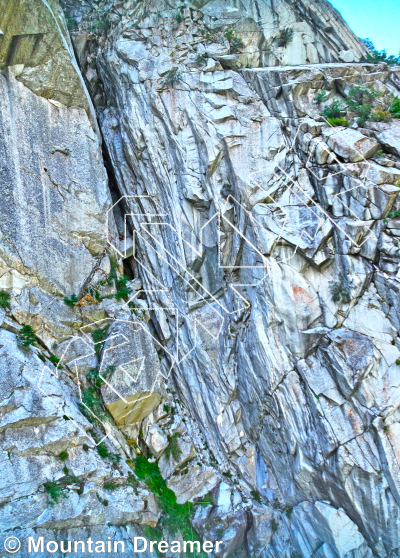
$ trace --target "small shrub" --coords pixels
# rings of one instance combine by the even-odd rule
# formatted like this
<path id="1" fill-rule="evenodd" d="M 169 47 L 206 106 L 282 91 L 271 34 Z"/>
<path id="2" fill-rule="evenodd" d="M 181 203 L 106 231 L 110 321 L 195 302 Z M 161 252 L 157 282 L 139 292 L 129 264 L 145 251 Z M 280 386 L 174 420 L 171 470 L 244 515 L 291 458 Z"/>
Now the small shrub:
<path id="1" fill-rule="evenodd" d="M 391 121 L 393 117 L 392 118 L 392 114 L 389 111 L 381 109 L 376 109 L 372 112 L 371 116 L 371 120 L 378 122 L 385 122 L 387 123 Z"/>
<path id="2" fill-rule="evenodd" d="M 59 486 L 55 480 L 51 480 L 53 481 L 48 481 L 43 485 L 45 490 L 49 497 L 50 502 L 50 506 L 56 504 L 62 499 L 67 497 L 64 490 L 61 486 Z"/>
<path id="3" fill-rule="evenodd" d="M 294 32 L 292 28 L 287 27 L 281 30 L 278 40 L 278 46 L 281 47 L 285 47 L 292 42 L 294 34 Z"/>
<path id="4" fill-rule="evenodd" d="M 366 57 L 365 57 L 360 61 L 374 64 L 378 64 L 384 62 L 390 65 L 396 66 L 400 65 L 400 53 L 399 56 L 392 55 L 388 55 L 386 49 L 379 51 L 376 49 L 374 44 L 371 40 L 367 38 L 368 39 L 362 39 L 366 45 L 369 51 Z"/>
<path id="5" fill-rule="evenodd" d="M 222 473 L 226 478 L 231 479 L 232 479 L 233 476 L 231 471 L 227 471 Z"/>
<path id="6" fill-rule="evenodd" d="M 399 366 L 400 366 L 400 359 L 396 360 L 396 365 Z"/>
<path id="7" fill-rule="evenodd" d="M 107 324 L 105 328 L 102 330 L 103 329 L 98 329 L 92 332 L 91 335 L 94 345 L 94 347 L 95 353 L 98 359 L 99 359 L 104 346 L 104 342 L 107 337 L 107 333 L 109 328 L 109 324 Z"/>
<path id="8" fill-rule="evenodd" d="M 166 414 L 170 414 L 171 410 L 171 406 L 167 404 L 164 404 L 163 406 L 163 410 Z"/>
<path id="9" fill-rule="evenodd" d="M 348 305 L 351 301 L 350 291 L 344 280 L 341 274 L 339 276 L 339 280 L 331 285 L 330 290 L 332 296 L 332 300 L 336 302 L 341 302 Z"/>
<path id="10" fill-rule="evenodd" d="M 106 415 L 103 402 L 97 390 L 93 386 L 81 391 L 82 405 L 81 406 L 85 415 L 89 420 L 93 421 L 94 417 L 89 413 L 87 412 L 87 408 L 94 413 L 100 420 L 105 419 Z"/>
<path id="11" fill-rule="evenodd" d="M 183 18 L 181 14 L 179 13 L 177 13 L 175 17 L 175 18 L 179 25 L 183 20 Z"/>
<path id="12" fill-rule="evenodd" d="M 395 118 L 400 118 L 400 98 L 396 96 L 394 96 L 391 100 L 389 107 L 389 111 L 392 117 Z"/>
<path id="13" fill-rule="evenodd" d="M 321 115 L 327 119 L 333 119 L 342 118 L 345 111 L 345 106 L 340 101 L 336 100 L 331 103 L 331 104 L 326 106 L 322 112 Z"/>
<path id="14" fill-rule="evenodd" d="M 117 291 L 114 297 L 118 300 L 124 299 L 126 301 L 129 295 L 132 291 L 132 289 L 126 285 L 129 280 L 128 276 L 124 276 L 117 280 L 116 281 L 116 285 Z"/>
<path id="15" fill-rule="evenodd" d="M 75 20 L 71 17 L 66 15 L 66 19 L 67 27 L 69 31 L 72 31 L 77 29 L 77 24 Z"/>
<path id="16" fill-rule="evenodd" d="M 180 81 L 182 76 L 181 72 L 176 68 L 171 68 L 171 69 L 167 71 L 164 78 L 161 83 L 162 87 L 163 87 L 167 85 L 172 84 L 176 81 Z"/>
<path id="17" fill-rule="evenodd" d="M 349 126 L 349 122 L 345 119 L 347 118 L 328 118 L 327 121 L 327 123 L 334 127 L 340 126 L 347 127 Z"/>
<path id="18" fill-rule="evenodd" d="M 168 436 L 168 440 L 169 444 L 165 450 L 165 454 L 166 458 L 173 457 L 174 461 L 178 462 L 181 456 L 181 450 L 179 446 L 178 439 L 180 437 L 180 433 L 176 432 L 172 436 Z"/>
<path id="19" fill-rule="evenodd" d="M 28 347 L 36 342 L 35 330 L 29 325 L 24 325 L 19 331 L 17 338 L 18 343 L 23 346 Z"/>
<path id="20" fill-rule="evenodd" d="M 68 475 L 69 474 L 69 470 L 67 466 L 64 466 L 62 470 L 65 475 Z"/>
<path id="21" fill-rule="evenodd" d="M 256 501 L 256 502 L 260 504 L 262 503 L 261 494 L 256 490 L 252 490 L 250 494 L 251 494 L 252 499 Z"/>
<path id="22" fill-rule="evenodd" d="M 63 461 L 67 460 L 69 456 L 69 455 L 67 451 L 63 451 L 59 454 L 59 458 Z"/>
<path id="23" fill-rule="evenodd" d="M 100 442 L 96 447 L 98 454 L 103 458 L 108 458 L 110 455 L 110 453 L 105 443 L 104 442 Z"/>
<path id="24" fill-rule="evenodd" d="M 71 298 L 65 297 L 64 299 L 64 303 L 69 306 L 73 308 L 78 301 L 77 295 L 73 294 L 69 297 Z"/>
<path id="25" fill-rule="evenodd" d="M 366 121 L 370 119 L 372 114 L 372 104 L 377 98 L 382 96 L 382 93 L 374 89 L 359 85 L 350 90 L 345 101 L 347 108 L 352 112 L 358 114 L 358 123 L 360 126 L 364 125 Z"/>
<path id="26" fill-rule="evenodd" d="M 49 359 L 51 363 L 55 365 L 56 367 L 59 363 L 60 361 L 60 359 L 54 355 L 51 355 Z"/>
<path id="27" fill-rule="evenodd" d="M 386 434 L 389 430 L 389 426 L 388 425 L 384 425 L 383 428 L 383 429 Z"/>
<path id="28" fill-rule="evenodd" d="M 10 309 L 10 302 L 11 296 L 9 292 L 2 290 L 0 290 L 0 308 L 6 309 Z"/>
<path id="29" fill-rule="evenodd" d="M 374 159 L 378 159 L 384 157 L 385 155 L 384 151 L 381 149 L 379 149 L 373 156 Z"/>
<path id="30" fill-rule="evenodd" d="M 117 278 L 117 273 L 118 269 L 117 262 L 116 258 L 114 254 L 110 254 L 109 257 L 110 267 L 110 271 L 108 275 L 107 282 L 108 285 L 111 285 L 115 282 Z"/>
<path id="31" fill-rule="evenodd" d="M 117 489 L 119 485 L 118 485 L 115 483 L 110 481 L 110 482 L 105 483 L 103 486 L 104 489 L 112 491 L 113 490 Z"/>
<path id="32" fill-rule="evenodd" d="M 400 211 L 394 211 L 396 212 L 392 212 L 388 214 L 388 218 L 392 218 L 399 217 L 400 215 Z"/>
<path id="33" fill-rule="evenodd" d="M 325 90 L 321 90 L 321 91 L 317 93 L 317 94 L 314 98 L 314 103 L 319 104 L 320 104 L 327 101 L 328 97 L 327 91 Z"/>
<path id="34" fill-rule="evenodd" d="M 276 520 L 274 519 L 272 519 L 271 522 L 271 529 L 272 533 L 276 533 L 278 530 L 278 524 Z"/>

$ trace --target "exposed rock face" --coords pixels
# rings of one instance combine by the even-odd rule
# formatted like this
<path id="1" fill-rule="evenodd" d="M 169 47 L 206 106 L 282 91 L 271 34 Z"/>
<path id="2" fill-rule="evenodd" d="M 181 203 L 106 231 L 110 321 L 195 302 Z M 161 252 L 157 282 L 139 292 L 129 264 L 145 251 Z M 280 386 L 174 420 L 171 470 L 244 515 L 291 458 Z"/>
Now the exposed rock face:
<path id="1" fill-rule="evenodd" d="M 1 218 L 0 287 L 13 295 L 9 308 L 0 309 L 1 401 L 0 441 L 3 454 L 1 534 L 15 533 L 25 544 L 29 535 L 76 539 L 124 540 L 131 553 L 133 537 L 160 523 L 165 540 L 171 536 L 157 497 L 132 472 L 137 454 L 148 456 L 180 503 L 195 502 L 190 524 L 204 540 L 224 540 L 218 558 L 233 556 L 346 558 L 395 557 L 400 549 L 399 382 L 399 208 L 400 165 L 397 121 L 331 128 L 313 97 L 323 89 L 331 101 L 343 99 L 355 85 L 364 84 L 384 93 L 399 94 L 399 69 L 357 63 L 365 49 L 328 2 L 213 2 L 171 7 L 155 0 L 145 5 L 73 3 L 66 8 L 75 48 L 97 110 L 111 181 L 107 183 L 93 111 L 73 57 L 61 12 L 38 1 L 29 5 L 47 30 L 37 41 L 48 45 L 39 65 L 27 19 L 19 15 L 1 20 L 0 54 L 7 67 L 1 74 L 0 121 L 4 205 Z M 41 347 L 23 349 L 15 336 L 22 324 L 33 324 Z M 65 79 L 53 68 L 60 63 Z M 49 81 L 43 88 L 38 75 Z"/>

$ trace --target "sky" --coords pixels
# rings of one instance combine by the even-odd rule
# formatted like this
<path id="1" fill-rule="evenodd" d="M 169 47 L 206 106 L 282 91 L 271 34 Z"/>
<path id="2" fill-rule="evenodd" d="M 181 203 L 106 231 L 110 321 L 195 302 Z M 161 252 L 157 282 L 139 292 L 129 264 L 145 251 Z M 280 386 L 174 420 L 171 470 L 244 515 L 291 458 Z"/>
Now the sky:
<path id="1" fill-rule="evenodd" d="M 361 38 L 370 38 L 374 43 L 378 50 L 386 49 L 389 54 L 398 54 L 400 49 L 400 34 L 399 30 L 400 18 L 400 0 L 330 0 L 334 7 L 338 9 L 353 31 Z"/>

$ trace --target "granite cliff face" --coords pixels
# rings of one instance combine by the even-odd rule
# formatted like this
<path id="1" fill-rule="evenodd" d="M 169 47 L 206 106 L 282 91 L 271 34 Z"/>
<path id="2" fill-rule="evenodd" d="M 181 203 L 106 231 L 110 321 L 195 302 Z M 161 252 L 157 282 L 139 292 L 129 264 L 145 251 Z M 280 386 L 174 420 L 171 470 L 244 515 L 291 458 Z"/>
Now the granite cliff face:
<path id="1" fill-rule="evenodd" d="M 19 536 L 25 549 L 27 538 L 121 540 L 131 552 L 134 535 L 171 540 L 188 538 L 225 541 L 216 557 L 351 558 L 400 556 L 400 432 L 399 247 L 400 125 L 397 119 L 353 119 L 344 126 L 334 126 L 319 114 L 334 101 L 343 102 L 356 86 L 381 93 L 372 102 L 376 109 L 400 90 L 400 71 L 395 67 L 360 63 L 366 48 L 327 1 L 219 1 L 178 4 L 159 1 L 98 3 L 71 0 L 62 5 L 36 0 L 0 3 L 0 159 L 2 196 L 0 231 L 0 290 L 12 296 L 0 309 L 1 422 L 0 527 L 2 537 Z M 33 326 L 37 344 L 24 347 L 16 336 L 23 325 Z M 177 496 L 172 508 L 165 505 L 167 487 Z M 161 493 L 149 480 L 150 469 L 163 486 Z"/>

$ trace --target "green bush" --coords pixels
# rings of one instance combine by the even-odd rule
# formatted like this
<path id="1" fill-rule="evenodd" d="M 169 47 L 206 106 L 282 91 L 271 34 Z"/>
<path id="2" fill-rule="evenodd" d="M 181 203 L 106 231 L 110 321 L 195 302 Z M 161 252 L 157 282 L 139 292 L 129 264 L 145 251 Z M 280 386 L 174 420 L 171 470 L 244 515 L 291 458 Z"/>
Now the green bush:
<path id="1" fill-rule="evenodd" d="M 53 481 L 48 481 L 43 485 L 45 490 L 49 497 L 50 502 L 50 506 L 56 504 L 62 499 L 67 497 L 64 490 L 61 486 L 59 486 L 55 480 L 51 480 Z"/>
<path id="2" fill-rule="evenodd" d="M 285 47 L 292 42 L 293 36 L 294 36 L 294 32 L 292 28 L 287 27 L 283 29 L 282 29 L 279 36 L 278 41 L 279 48 L 280 47 Z"/>
<path id="3" fill-rule="evenodd" d="M 160 473 L 158 464 L 149 462 L 144 456 L 138 456 L 135 461 L 135 472 L 139 479 L 144 481 L 148 487 L 158 498 L 162 510 L 165 515 L 162 519 L 162 524 L 173 534 L 180 531 L 184 540 L 192 540 L 193 530 L 189 519 L 194 511 L 194 505 L 189 502 L 185 505 L 177 504 L 175 493 L 167 487 L 165 482 Z"/>
<path id="4" fill-rule="evenodd" d="M 371 120 L 379 122 L 386 122 L 386 123 L 391 121 L 393 117 L 390 111 L 381 109 L 374 109 L 371 115 Z"/>
<path id="5" fill-rule="evenodd" d="M 28 347 L 36 342 L 35 330 L 29 325 L 24 325 L 19 331 L 17 338 L 18 343 L 23 346 Z"/>
<path id="6" fill-rule="evenodd" d="M 317 93 L 318 94 L 314 97 L 314 101 L 316 104 L 320 104 L 326 101 L 327 101 L 328 97 L 327 91 L 325 90 L 321 90 L 321 91 Z"/>
<path id="7" fill-rule="evenodd" d="M 326 106 L 322 112 L 321 115 L 327 119 L 333 119 L 342 118 L 345 111 L 346 110 L 344 105 L 340 101 L 334 100 L 331 104 Z"/>
<path id="8" fill-rule="evenodd" d="M 372 104 L 375 99 L 382 96 L 382 94 L 374 89 L 359 85 L 350 90 L 345 101 L 347 108 L 352 112 L 358 114 L 358 123 L 360 126 L 364 125 L 367 120 L 371 119 L 373 109 Z"/>
<path id="9" fill-rule="evenodd" d="M 117 280 L 116 281 L 116 287 L 117 291 L 114 297 L 118 300 L 124 299 L 125 301 L 127 300 L 129 295 L 132 291 L 132 289 L 126 285 L 129 280 L 128 276 L 124 276 Z"/>
<path id="10" fill-rule="evenodd" d="M 378 64 L 384 62 L 390 65 L 396 66 L 400 65 L 400 52 L 398 56 L 392 55 L 388 55 L 386 49 L 379 51 L 376 48 L 374 44 L 371 40 L 367 38 L 368 39 L 362 39 L 366 45 L 369 51 L 366 57 L 365 57 L 360 61 L 374 64 Z"/>
<path id="11" fill-rule="evenodd" d="M 55 365 L 56 367 L 59 363 L 60 361 L 60 359 L 54 355 L 51 355 L 49 359 L 51 363 Z"/>
<path id="12" fill-rule="evenodd" d="M 91 335 L 94 345 L 95 354 L 99 360 L 100 356 L 104 346 L 104 342 L 107 337 L 108 329 L 109 329 L 109 325 L 108 323 L 104 329 L 98 329 L 92 332 Z"/>
<path id="13" fill-rule="evenodd" d="M 349 122 L 345 119 L 347 118 L 328 118 L 327 121 L 327 123 L 334 127 L 340 126 L 347 127 L 349 126 Z"/>
<path id="14" fill-rule="evenodd" d="M 180 437 L 180 433 L 176 432 L 171 436 L 167 436 L 169 444 L 166 449 L 165 451 L 165 455 L 168 459 L 171 455 L 173 457 L 174 461 L 178 462 L 180 458 L 182 453 L 180 447 L 179 448 L 178 438 Z"/>
<path id="15" fill-rule="evenodd" d="M 64 303 L 69 306 L 73 308 L 78 301 L 77 295 L 73 294 L 69 297 L 71 298 L 65 297 L 64 299 Z"/>
<path id="16" fill-rule="evenodd" d="M 251 496 L 253 500 L 260 504 L 262 503 L 261 494 L 257 491 L 256 490 L 252 490 L 251 492 Z"/>
<path id="17" fill-rule="evenodd" d="M 400 98 L 396 96 L 394 96 L 391 101 L 389 108 L 389 111 L 393 118 L 400 118 Z"/>
<path id="18" fill-rule="evenodd" d="M 9 292 L 2 290 L 0 290 L 0 308 L 6 309 L 10 309 L 10 302 L 11 296 Z"/>
<path id="19" fill-rule="evenodd" d="M 69 456 L 69 455 L 67 451 L 63 451 L 59 454 L 59 458 L 63 461 L 67 460 Z"/>
<path id="20" fill-rule="evenodd" d="M 183 16 L 179 13 L 177 13 L 175 17 L 175 18 L 179 25 L 183 20 Z"/>
<path id="21" fill-rule="evenodd" d="M 182 76 L 181 72 L 176 68 L 171 68 L 171 69 L 167 71 L 164 78 L 161 83 L 162 87 L 166 86 L 166 85 L 174 83 L 176 81 L 180 81 Z"/>
<path id="22" fill-rule="evenodd" d="M 115 483 L 111 481 L 106 483 L 103 486 L 104 489 L 112 491 L 113 490 L 117 489 L 120 486 Z"/>
<path id="23" fill-rule="evenodd" d="M 331 285 L 330 290 L 332 296 L 332 300 L 336 302 L 341 302 L 347 304 L 351 302 L 351 299 L 349 287 L 346 285 L 342 275 L 339 275 L 339 280 Z"/>

